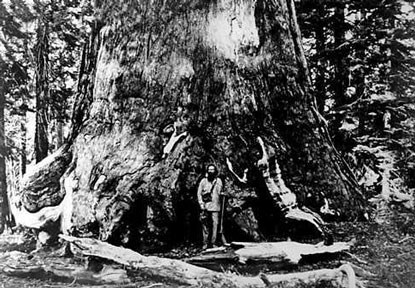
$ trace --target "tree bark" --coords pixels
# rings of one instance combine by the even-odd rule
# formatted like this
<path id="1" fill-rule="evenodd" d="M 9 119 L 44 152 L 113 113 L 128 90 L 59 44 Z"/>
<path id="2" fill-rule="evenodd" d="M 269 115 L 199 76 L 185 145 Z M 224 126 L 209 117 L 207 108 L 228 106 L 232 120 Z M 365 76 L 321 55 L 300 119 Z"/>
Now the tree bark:
<path id="1" fill-rule="evenodd" d="M 20 143 L 20 151 L 19 164 L 20 178 L 23 178 L 23 176 L 26 172 L 26 164 L 27 160 L 26 149 L 26 138 L 27 134 L 26 123 L 27 123 L 26 119 L 26 112 L 25 110 L 23 118 L 22 116 L 22 121 L 20 125 L 21 136 Z"/>
<path id="2" fill-rule="evenodd" d="M 364 41 L 363 37 L 359 35 L 359 39 L 362 43 L 357 47 L 356 52 L 356 58 L 360 61 L 360 66 L 357 70 L 355 83 L 356 87 L 356 92 L 355 99 L 363 99 L 365 95 L 365 79 L 366 75 L 365 70 L 365 46 L 363 42 Z M 367 124 L 366 117 L 367 119 L 367 113 L 366 109 L 360 108 L 358 114 L 359 120 L 359 124 L 358 129 L 359 135 L 364 135 Z M 366 17 L 366 13 L 364 9 L 360 10 L 356 18 L 356 20 L 360 22 L 364 21 Z"/>
<path id="3" fill-rule="evenodd" d="M 46 157 L 47 157 L 49 147 L 47 131 L 47 111 L 46 102 L 49 93 L 48 80 L 49 82 L 48 75 L 49 64 L 48 57 L 48 43 L 49 39 L 48 24 L 39 19 L 38 21 L 37 36 L 37 43 L 35 51 L 36 55 L 36 109 L 35 140 L 34 151 L 36 164 Z"/>
<path id="4" fill-rule="evenodd" d="M 58 206 L 64 198 L 66 194 L 60 182 L 60 179 L 67 169 L 71 161 L 71 152 L 69 146 L 62 146 L 59 150 L 45 158 L 44 160 L 38 163 L 31 169 L 24 176 L 21 180 L 21 185 L 22 189 L 17 197 L 27 212 L 32 213 L 40 211 L 43 208 L 51 206 Z M 18 207 L 21 205 L 16 203 Z"/>
<path id="5" fill-rule="evenodd" d="M 270 157 L 276 157 L 286 178 L 286 183 L 297 195 L 300 203 L 306 194 L 324 193 L 334 208 L 351 217 L 358 215 L 362 199 L 351 176 L 345 172 L 345 166 L 333 148 L 317 115 L 309 89 L 309 78 L 292 1 L 244 0 L 236 3 L 228 0 L 191 2 L 182 0 L 172 3 L 163 1 L 132 3 L 128 1 L 102 1 L 96 8 L 97 21 L 93 24 L 91 38 L 84 50 L 77 99 L 74 108 L 70 141 L 75 167 L 72 175 L 79 180 L 79 186 L 73 195 L 72 226 L 79 232 L 92 229 L 100 239 L 132 246 L 147 242 L 169 243 L 179 231 L 173 230 L 182 221 L 188 221 L 191 229 L 198 230 L 197 216 L 196 187 L 207 163 L 216 163 L 225 183 L 223 191 L 229 195 L 224 230 L 243 239 L 251 235 L 274 236 L 281 217 L 269 198 L 264 180 L 256 165 L 260 148 L 255 139 L 260 136 L 270 150 Z M 239 167 L 250 169 L 249 182 L 242 185 L 228 174 L 225 163 L 227 157 Z"/>
<path id="6" fill-rule="evenodd" d="M 4 78 L 1 74 L 0 85 L 0 210 L 0 234 L 3 232 L 7 224 L 7 219 L 9 215 L 8 202 L 7 190 L 6 173 L 6 154 L 5 131 L 5 119 L 4 115 L 5 109 L 5 103 Z"/>
<path id="7" fill-rule="evenodd" d="M 347 54 L 345 51 L 344 45 L 346 40 L 345 7 L 345 3 L 338 3 L 335 9 L 334 19 L 333 23 L 334 27 L 334 42 L 336 53 L 334 61 L 335 75 L 335 100 L 337 106 L 341 106 L 350 103 L 350 99 L 347 99 L 346 94 L 346 90 L 348 86 L 348 77 L 346 61 Z"/>
<path id="8" fill-rule="evenodd" d="M 58 149 L 63 145 L 64 141 L 63 128 L 63 124 L 62 119 L 57 119 L 59 120 L 56 120 L 56 140 L 56 145 L 55 149 L 57 150 Z"/>
<path id="9" fill-rule="evenodd" d="M 326 74 L 327 66 L 325 53 L 326 47 L 325 24 L 324 26 L 323 21 L 319 22 L 316 22 L 320 25 L 316 25 L 315 29 L 316 51 L 317 60 L 316 69 L 316 77 L 315 82 L 316 96 L 317 104 L 319 112 L 323 114 L 324 112 L 326 97 Z M 317 13 L 321 20 L 325 19 L 326 15 L 324 3 L 318 3 L 317 9 Z"/>

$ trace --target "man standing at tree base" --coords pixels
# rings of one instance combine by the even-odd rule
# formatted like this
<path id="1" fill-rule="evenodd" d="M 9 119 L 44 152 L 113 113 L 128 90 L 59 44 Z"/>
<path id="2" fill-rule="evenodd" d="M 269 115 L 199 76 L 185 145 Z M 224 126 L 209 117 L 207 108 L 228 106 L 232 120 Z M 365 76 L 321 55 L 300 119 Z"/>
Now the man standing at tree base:
<path id="1" fill-rule="evenodd" d="M 206 177 L 202 179 L 199 185 L 197 195 L 199 204 L 201 209 L 201 213 L 200 217 L 202 225 L 203 241 L 203 249 L 205 249 L 209 246 L 215 246 L 217 236 L 219 219 L 219 215 L 221 207 L 220 202 L 220 197 L 222 189 L 223 184 L 221 179 L 217 175 L 217 169 L 215 165 L 211 164 L 207 167 L 207 172 Z"/>

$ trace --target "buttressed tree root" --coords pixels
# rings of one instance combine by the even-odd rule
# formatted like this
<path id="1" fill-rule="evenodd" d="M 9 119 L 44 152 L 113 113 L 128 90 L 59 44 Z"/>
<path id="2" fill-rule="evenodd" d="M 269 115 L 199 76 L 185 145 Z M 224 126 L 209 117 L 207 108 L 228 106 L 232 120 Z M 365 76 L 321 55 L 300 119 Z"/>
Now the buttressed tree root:
<path id="1" fill-rule="evenodd" d="M 281 170 L 277 161 L 275 158 L 275 171 L 271 171 L 270 166 L 270 159 L 264 142 L 261 137 L 257 137 L 257 141 L 261 148 L 262 153 L 262 157 L 256 164 L 261 172 L 268 191 L 274 200 L 276 206 L 280 208 L 286 218 L 297 221 L 305 221 L 312 224 L 322 235 L 325 239 L 325 243 L 329 245 L 333 243 L 333 241 L 331 233 L 326 226 L 326 224 L 319 214 L 316 213 L 306 207 L 299 208 L 298 205 L 296 195 L 286 186 L 281 174 Z M 243 177 L 241 177 L 234 172 L 232 163 L 227 158 L 227 166 L 230 171 L 238 181 L 245 184 L 248 183 L 247 174 L 247 170 L 244 171 Z"/>

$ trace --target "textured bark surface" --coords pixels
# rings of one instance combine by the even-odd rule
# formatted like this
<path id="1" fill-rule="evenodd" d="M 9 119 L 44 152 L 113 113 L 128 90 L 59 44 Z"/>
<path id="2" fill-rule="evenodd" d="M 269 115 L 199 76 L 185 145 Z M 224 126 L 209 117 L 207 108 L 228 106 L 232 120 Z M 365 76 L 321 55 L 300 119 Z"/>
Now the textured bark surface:
<path id="1" fill-rule="evenodd" d="M 49 96 L 49 81 L 48 77 L 49 69 L 49 25 L 39 20 L 37 30 L 36 57 L 36 109 L 35 142 L 34 149 L 36 164 L 47 157 L 49 148 L 48 138 L 47 133 L 48 129 L 47 112 L 47 100 Z"/>
<path id="2" fill-rule="evenodd" d="M 351 216 L 359 212 L 358 205 L 361 196 L 356 194 L 355 184 L 330 144 L 316 115 L 312 97 L 308 91 L 308 76 L 292 1 L 274 1 L 255 0 L 183 1 L 104 1 L 96 8 L 97 18 L 89 43 L 84 50 L 79 85 L 79 94 L 75 105 L 71 138 L 74 170 L 72 175 L 78 182 L 77 189 L 73 191 L 73 208 L 72 223 L 77 233 L 87 232 L 99 235 L 100 239 L 135 247 L 147 241 L 169 242 L 198 234 L 196 188 L 207 163 L 214 163 L 218 166 L 228 198 L 224 230 L 239 240 L 275 236 L 282 216 L 271 200 L 263 179 L 255 164 L 261 156 L 256 138 L 260 136 L 269 148 L 269 157 L 277 157 L 286 183 L 302 202 L 308 193 L 317 197 L 324 192 L 332 206 Z M 226 169 L 226 157 L 242 170 L 248 168 L 248 183 L 240 185 Z M 33 207 L 31 200 L 27 200 L 26 207 Z"/>
<path id="3" fill-rule="evenodd" d="M 5 102 L 4 81 L 2 78 L 0 81 L 0 234 L 4 232 L 5 227 L 8 223 L 9 211 L 8 199 L 7 194 L 6 169 L 6 163 L 5 158 L 6 160 L 5 131 Z M 3 78 L 3 75 L 0 76 Z"/>

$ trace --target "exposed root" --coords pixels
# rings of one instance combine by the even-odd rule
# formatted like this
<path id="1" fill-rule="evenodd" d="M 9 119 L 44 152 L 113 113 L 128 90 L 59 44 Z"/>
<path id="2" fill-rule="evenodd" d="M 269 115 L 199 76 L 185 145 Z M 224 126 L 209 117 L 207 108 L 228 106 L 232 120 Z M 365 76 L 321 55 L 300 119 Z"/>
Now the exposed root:
<path id="1" fill-rule="evenodd" d="M 316 213 L 305 207 L 299 209 L 298 205 L 296 195 L 286 186 L 281 174 L 281 170 L 277 161 L 275 158 L 275 171 L 270 171 L 269 157 L 263 140 L 259 136 L 257 140 L 262 150 L 263 156 L 256 164 L 261 171 L 269 192 L 275 201 L 277 206 L 280 207 L 286 218 L 299 221 L 305 221 L 310 223 L 322 234 L 326 241 L 326 244 L 330 245 L 333 241 L 331 234 L 322 218 Z"/>
<path id="2" fill-rule="evenodd" d="M 356 288 L 356 276 L 354 271 L 350 264 L 344 264 L 338 268 L 341 271 L 347 275 L 348 281 L 348 288 Z"/>

